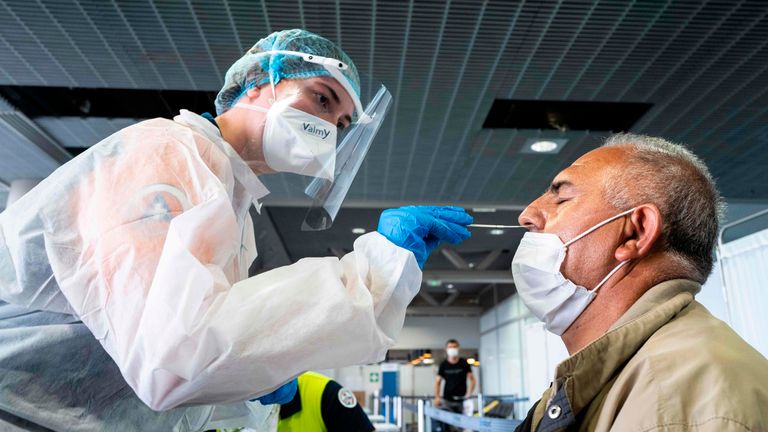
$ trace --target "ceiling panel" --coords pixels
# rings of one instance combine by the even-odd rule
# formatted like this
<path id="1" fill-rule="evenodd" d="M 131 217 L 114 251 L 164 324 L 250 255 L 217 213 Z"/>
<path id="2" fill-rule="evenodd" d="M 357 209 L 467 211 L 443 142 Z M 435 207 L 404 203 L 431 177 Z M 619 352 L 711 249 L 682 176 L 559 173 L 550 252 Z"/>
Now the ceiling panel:
<path id="1" fill-rule="evenodd" d="M 0 114 L 0 159 L 0 181 L 8 184 L 16 179 L 45 178 L 58 167 L 59 163 L 26 138 L 18 134 L 16 130 L 5 122 Z"/>
<path id="2" fill-rule="evenodd" d="M 6 205 L 9 192 L 9 187 L 5 184 L 4 183 L 0 183 L 0 211 L 4 210 Z"/>
<path id="3" fill-rule="evenodd" d="M 554 174 L 587 150 L 597 147 L 608 131 L 482 130 L 482 125 L 494 98 L 545 100 L 646 102 L 654 106 L 631 130 L 666 137 L 689 145 L 708 162 L 727 198 L 768 200 L 768 61 L 768 2 L 757 0 L 734 1 L 664 0 L 559 1 L 405 0 L 377 1 L 273 0 L 191 1 L 0 0 L 0 85 L 30 85 L 161 90 L 217 91 L 230 64 L 261 37 L 277 29 L 303 27 L 334 39 L 346 49 L 361 71 L 383 81 L 395 96 L 394 106 L 349 194 L 357 202 L 440 202 L 524 205 L 541 191 Z M 88 146 L 131 121 L 124 119 L 39 118 L 37 123 L 64 147 Z M 26 154 L 36 150 L 17 148 L 5 130 L 0 179 L 50 172 L 55 163 Z M 523 142 L 530 137 L 567 137 L 568 145 L 558 155 L 526 155 L 519 152 Z"/>
<path id="4" fill-rule="evenodd" d="M 59 143 L 64 147 L 73 148 L 89 147 L 121 129 L 141 121 L 141 119 L 124 118 L 82 117 L 51 117 L 46 116 L 34 118 L 36 123 Z"/>
<path id="5" fill-rule="evenodd" d="M 0 182 L 4 183 L 4 187 L 16 179 L 45 178 L 67 159 L 65 152 L 52 141 L 38 125 L 16 110 L 12 105 L 0 97 Z M 0 204 L 5 205 L 7 194 L 7 187 L 0 197 Z"/>

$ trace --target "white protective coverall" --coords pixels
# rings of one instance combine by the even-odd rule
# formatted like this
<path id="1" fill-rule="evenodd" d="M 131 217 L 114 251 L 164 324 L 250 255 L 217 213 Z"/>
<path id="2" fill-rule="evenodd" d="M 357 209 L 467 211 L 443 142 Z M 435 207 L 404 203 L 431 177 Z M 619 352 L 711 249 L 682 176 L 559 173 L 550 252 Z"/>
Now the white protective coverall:
<path id="1" fill-rule="evenodd" d="M 420 288 L 421 274 L 413 254 L 374 232 L 358 237 L 353 251 L 342 258 L 309 258 L 247 279 L 247 270 L 256 256 L 253 227 L 247 208 L 269 192 L 208 120 L 185 110 L 173 120 L 153 119 L 122 129 L 63 166 L 0 215 L 0 423 L 5 413 L 57 430 L 193 430 L 227 424 L 210 422 L 216 419 L 234 419 L 230 426 L 259 426 L 270 411 L 257 402 L 243 402 L 270 392 L 304 371 L 381 361 L 402 328 L 406 307 Z"/>

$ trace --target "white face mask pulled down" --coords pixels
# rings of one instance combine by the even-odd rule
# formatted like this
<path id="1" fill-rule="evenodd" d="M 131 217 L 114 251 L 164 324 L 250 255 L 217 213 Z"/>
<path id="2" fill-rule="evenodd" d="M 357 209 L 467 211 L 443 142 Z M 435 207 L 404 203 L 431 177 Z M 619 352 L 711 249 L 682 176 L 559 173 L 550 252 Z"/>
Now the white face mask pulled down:
<path id="1" fill-rule="evenodd" d="M 240 103 L 234 106 L 266 113 L 266 122 L 263 134 L 262 146 L 266 164 L 273 170 L 277 172 L 285 172 L 327 179 L 333 182 L 335 166 L 337 137 L 337 126 L 320 118 L 290 106 L 291 98 L 273 102 L 270 108 Z"/>
<path id="2" fill-rule="evenodd" d="M 521 299 L 533 314 L 545 324 L 545 328 L 556 335 L 562 335 L 586 308 L 596 296 L 596 291 L 629 261 L 622 261 L 611 271 L 591 290 L 570 281 L 561 273 L 560 269 L 566 255 L 567 247 L 610 222 L 631 213 L 636 208 L 632 208 L 597 224 L 568 242 L 564 244 L 557 235 L 548 233 L 526 232 L 513 258 L 511 267 L 515 284 Z"/>

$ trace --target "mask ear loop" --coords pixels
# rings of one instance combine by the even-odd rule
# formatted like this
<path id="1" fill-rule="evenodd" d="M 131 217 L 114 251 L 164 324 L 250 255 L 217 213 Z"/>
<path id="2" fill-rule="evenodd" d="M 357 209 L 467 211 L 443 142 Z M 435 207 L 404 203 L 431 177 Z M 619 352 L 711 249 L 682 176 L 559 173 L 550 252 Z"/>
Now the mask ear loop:
<path id="1" fill-rule="evenodd" d="M 272 73 L 270 73 L 270 82 L 272 94 L 272 98 L 268 101 L 271 107 L 276 101 L 276 92 L 275 87 L 274 78 Z"/>
<path id="2" fill-rule="evenodd" d="M 598 229 L 607 224 L 634 211 L 638 207 L 634 207 L 605 220 L 597 224 L 564 244 L 566 248 L 577 241 Z"/>
<path id="3" fill-rule="evenodd" d="M 617 219 L 632 213 L 637 207 L 634 207 L 630 209 L 618 214 L 599 223 L 564 244 L 565 248 L 596 230 Z M 618 271 L 630 261 L 626 260 L 621 262 L 610 272 L 591 290 L 588 292 L 594 293 L 603 285 Z"/>
<path id="4" fill-rule="evenodd" d="M 594 293 L 603 285 L 618 271 L 625 265 L 629 262 L 629 260 L 625 260 L 625 261 L 620 262 L 607 276 L 596 285 L 594 289 L 590 290 L 590 293 Z"/>

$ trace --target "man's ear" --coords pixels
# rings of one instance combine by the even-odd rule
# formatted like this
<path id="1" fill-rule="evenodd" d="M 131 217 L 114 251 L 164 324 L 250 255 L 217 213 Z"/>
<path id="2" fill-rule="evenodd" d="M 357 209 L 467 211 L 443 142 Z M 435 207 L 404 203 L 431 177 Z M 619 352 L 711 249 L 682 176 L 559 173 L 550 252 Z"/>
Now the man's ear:
<path id="1" fill-rule="evenodd" d="M 661 212 L 655 204 L 644 204 L 637 207 L 633 212 L 629 214 L 625 221 L 623 233 L 625 240 L 615 251 L 615 257 L 617 261 L 635 260 L 649 255 L 653 249 L 661 234 L 663 222 Z"/>

